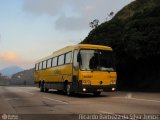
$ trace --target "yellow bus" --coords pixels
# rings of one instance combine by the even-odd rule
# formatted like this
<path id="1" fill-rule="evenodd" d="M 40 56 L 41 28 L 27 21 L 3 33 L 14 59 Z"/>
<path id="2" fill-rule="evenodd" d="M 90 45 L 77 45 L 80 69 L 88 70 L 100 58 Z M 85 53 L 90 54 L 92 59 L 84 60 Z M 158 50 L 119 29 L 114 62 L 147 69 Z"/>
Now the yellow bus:
<path id="1" fill-rule="evenodd" d="M 116 81 L 117 77 L 113 60 L 112 52 L 112 48 L 110 47 L 98 45 L 84 44 L 76 44 L 78 45 L 69 46 L 54 52 L 50 55 L 42 59 L 38 60 L 35 64 L 34 80 L 35 82 L 39 87 L 41 92 L 46 92 L 50 89 L 54 89 L 64 91 L 69 95 L 73 93 L 92 93 L 95 95 L 100 95 L 102 91 L 115 91 L 116 87 Z"/>

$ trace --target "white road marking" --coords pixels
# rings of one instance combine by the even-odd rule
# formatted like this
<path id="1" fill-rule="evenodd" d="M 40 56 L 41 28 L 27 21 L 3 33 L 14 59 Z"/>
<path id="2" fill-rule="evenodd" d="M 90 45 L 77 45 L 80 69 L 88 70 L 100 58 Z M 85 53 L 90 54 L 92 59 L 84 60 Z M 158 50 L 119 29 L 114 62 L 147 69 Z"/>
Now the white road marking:
<path id="1" fill-rule="evenodd" d="M 132 93 L 128 93 L 126 96 L 126 98 L 132 98 Z"/>
<path id="2" fill-rule="evenodd" d="M 67 104 L 69 103 L 59 100 L 46 97 L 42 97 L 45 99 L 46 99 L 58 102 L 65 104 Z"/>
<path id="3" fill-rule="evenodd" d="M 23 91 L 28 94 L 34 95 L 35 94 L 27 91 Z"/>
<path id="4" fill-rule="evenodd" d="M 10 100 L 16 100 L 20 98 L 5 98 L 5 100 L 9 101 Z"/>
<path id="5" fill-rule="evenodd" d="M 130 99 L 139 100 L 152 102 L 160 102 L 159 100 L 146 99 L 142 99 L 132 98 L 128 98 Z"/>
<path id="6" fill-rule="evenodd" d="M 123 97 L 110 97 L 113 98 L 122 98 L 129 99 L 138 100 L 150 102 L 160 102 L 159 100 L 147 99 L 143 99 L 135 98 L 131 97 L 133 98 Z"/>
<path id="7" fill-rule="evenodd" d="M 24 92 L 31 95 L 34 95 L 34 93 L 32 93 L 26 90 L 25 88 L 25 91 L 23 87 L 23 90 L 21 87 L 20 89 L 16 89 L 16 91 L 20 92 Z"/>
<path id="8" fill-rule="evenodd" d="M 37 90 L 39 88 L 37 87 L 25 87 L 25 89 Z"/>

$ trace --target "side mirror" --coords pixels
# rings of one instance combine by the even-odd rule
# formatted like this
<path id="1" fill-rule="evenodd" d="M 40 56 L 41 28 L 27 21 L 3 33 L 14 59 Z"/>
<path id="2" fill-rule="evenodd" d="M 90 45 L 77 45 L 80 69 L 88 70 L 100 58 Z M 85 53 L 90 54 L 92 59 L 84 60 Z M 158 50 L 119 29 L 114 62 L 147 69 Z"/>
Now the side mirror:
<path id="1" fill-rule="evenodd" d="M 77 62 L 81 62 L 81 58 L 80 51 L 77 55 Z"/>

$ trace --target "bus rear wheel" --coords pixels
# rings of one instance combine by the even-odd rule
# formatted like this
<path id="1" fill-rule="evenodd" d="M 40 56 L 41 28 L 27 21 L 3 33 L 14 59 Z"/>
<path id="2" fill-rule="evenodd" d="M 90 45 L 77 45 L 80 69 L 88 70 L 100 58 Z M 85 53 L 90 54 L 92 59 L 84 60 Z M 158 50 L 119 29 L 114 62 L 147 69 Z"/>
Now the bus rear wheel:
<path id="1" fill-rule="evenodd" d="M 42 81 L 40 84 L 40 92 L 44 92 L 44 83 Z"/>
<path id="2" fill-rule="evenodd" d="M 93 93 L 95 97 L 96 96 L 100 96 L 101 92 L 98 91 L 97 93 L 97 91 Z"/>
<path id="3" fill-rule="evenodd" d="M 48 92 L 49 89 L 47 88 L 45 83 L 44 83 L 43 87 L 44 91 L 43 89 L 44 92 Z"/>

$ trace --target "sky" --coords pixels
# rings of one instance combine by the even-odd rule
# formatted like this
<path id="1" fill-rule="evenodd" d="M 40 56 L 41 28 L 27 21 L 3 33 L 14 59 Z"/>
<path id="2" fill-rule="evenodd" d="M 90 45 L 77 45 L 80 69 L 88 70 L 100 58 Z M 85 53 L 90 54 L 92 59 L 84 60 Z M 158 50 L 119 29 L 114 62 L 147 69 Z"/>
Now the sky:
<path id="1" fill-rule="evenodd" d="M 29 69 L 34 67 L 35 61 L 39 59 L 47 56 L 51 54 L 51 53 L 68 45 L 72 45 L 77 44 L 83 40 L 88 34 L 92 28 L 89 27 L 89 23 L 95 19 L 98 19 L 101 23 L 105 22 L 108 15 L 112 10 L 115 14 L 126 5 L 134 0 L 0 0 L 0 69 L 11 66 L 16 65 L 24 69 Z"/>

